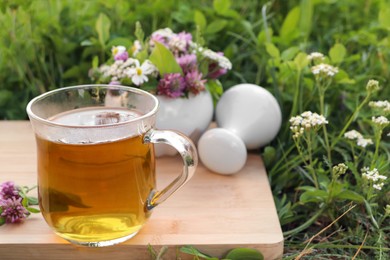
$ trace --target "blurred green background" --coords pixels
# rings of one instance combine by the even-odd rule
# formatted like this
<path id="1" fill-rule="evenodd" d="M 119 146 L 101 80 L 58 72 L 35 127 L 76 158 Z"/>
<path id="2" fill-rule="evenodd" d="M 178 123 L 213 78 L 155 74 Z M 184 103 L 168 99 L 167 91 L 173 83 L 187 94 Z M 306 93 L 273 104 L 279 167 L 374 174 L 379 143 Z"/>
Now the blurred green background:
<path id="1" fill-rule="evenodd" d="M 240 1 L 218 0 L 213 1 L 151 0 L 142 1 L 108 0 L 1 0 L 0 8 L 0 119 L 26 119 L 25 106 L 32 97 L 51 89 L 72 85 L 90 83 L 88 73 L 93 57 L 97 55 L 101 61 L 108 57 L 111 46 L 121 38 L 131 42 L 135 39 L 134 33 L 136 21 L 140 21 L 147 36 L 156 29 L 169 27 L 178 32 L 182 30 L 194 32 L 198 25 L 202 31 L 207 44 L 211 49 L 224 52 L 233 62 L 233 70 L 221 80 L 225 88 L 244 82 L 259 84 L 268 89 L 276 96 L 285 111 L 290 111 L 295 79 L 292 73 L 284 68 L 282 63 L 292 60 L 299 51 L 319 51 L 325 54 L 336 42 L 345 46 L 347 52 L 340 62 L 348 75 L 353 74 L 358 84 L 364 85 L 368 77 L 375 77 L 388 87 L 390 43 L 389 39 L 390 17 L 389 4 L 380 0 L 351 0 L 347 1 L 325 0 L 308 0 Z M 99 35 L 99 30 L 96 25 L 99 16 L 103 16 L 104 28 L 109 30 L 109 35 Z M 347 86 L 347 90 L 356 95 L 360 95 L 361 88 Z M 307 86 L 313 85 L 308 78 Z"/>

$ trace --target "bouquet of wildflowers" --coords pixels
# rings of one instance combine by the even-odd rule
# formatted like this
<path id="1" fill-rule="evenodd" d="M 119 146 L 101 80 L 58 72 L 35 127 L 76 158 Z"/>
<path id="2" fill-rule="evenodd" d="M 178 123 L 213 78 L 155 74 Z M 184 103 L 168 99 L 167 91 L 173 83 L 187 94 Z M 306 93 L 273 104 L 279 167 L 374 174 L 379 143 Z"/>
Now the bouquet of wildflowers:
<path id="1" fill-rule="evenodd" d="M 231 62 L 224 56 L 222 52 L 215 52 L 202 46 L 200 39 L 198 42 L 193 41 L 192 35 L 186 32 L 174 33 L 171 29 L 167 28 L 158 30 L 152 33 L 150 37 L 144 39 L 144 34 L 139 24 L 137 24 L 135 35 L 138 39 L 133 42 L 132 46 L 113 46 L 111 50 L 112 54 L 111 58 L 105 63 L 99 66 L 95 59 L 93 63 L 93 67 L 90 72 L 90 78 L 95 82 L 116 85 L 124 85 L 136 87 L 146 90 L 157 95 L 163 95 L 171 98 L 188 97 L 190 93 L 196 95 L 205 90 L 207 86 L 219 86 L 219 93 L 222 88 L 217 79 L 231 69 Z"/>

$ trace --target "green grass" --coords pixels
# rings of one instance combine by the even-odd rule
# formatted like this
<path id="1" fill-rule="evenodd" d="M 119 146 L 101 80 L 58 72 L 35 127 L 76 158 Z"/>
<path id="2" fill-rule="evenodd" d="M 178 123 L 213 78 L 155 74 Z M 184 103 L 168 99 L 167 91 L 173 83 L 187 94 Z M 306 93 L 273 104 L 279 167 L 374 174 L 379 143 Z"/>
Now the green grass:
<path id="1" fill-rule="evenodd" d="M 385 0 L 308 0 L 240 1 L 218 0 L 210 1 L 148 0 L 144 1 L 106 0 L 87 1 L 77 0 L 8 0 L 0 3 L 0 107 L 0 119 L 26 119 L 25 106 L 31 98 L 51 89 L 90 82 L 88 72 L 95 56 L 102 63 L 110 55 L 110 47 L 119 41 L 133 42 L 136 21 L 141 21 L 146 36 L 158 28 L 170 27 L 177 32 L 183 30 L 195 33 L 196 27 L 200 28 L 207 45 L 214 50 L 221 50 L 232 61 L 233 70 L 220 79 L 225 89 L 242 82 L 254 83 L 266 87 L 277 99 L 283 111 L 283 125 L 276 139 L 268 146 L 257 151 L 265 161 L 279 216 L 285 236 L 285 259 L 390 259 L 390 208 L 389 177 L 381 190 L 374 189 L 373 184 L 362 177 L 362 167 L 377 168 L 382 175 L 390 177 L 389 165 L 390 147 L 389 126 L 382 129 L 372 122 L 371 117 L 383 115 L 389 119 L 389 113 L 373 110 L 367 103 L 372 100 L 389 100 L 390 96 L 390 2 Z M 293 140 L 289 120 L 305 111 L 310 111 L 323 114 L 329 123 L 325 126 L 306 133 L 304 138 Z M 312 64 L 305 58 L 312 52 L 322 52 L 326 57 L 325 62 L 339 69 L 339 73 L 324 83 L 324 79 L 316 78 L 311 71 Z M 363 149 L 342 136 L 345 132 L 355 129 L 374 143 Z M 345 175 L 334 174 L 333 166 L 343 162 L 349 167 Z M 378 80 L 380 91 L 368 92 L 365 87 L 370 79 Z M 109 33 L 104 35 L 96 25 L 99 17 L 103 17 L 103 26 Z"/>

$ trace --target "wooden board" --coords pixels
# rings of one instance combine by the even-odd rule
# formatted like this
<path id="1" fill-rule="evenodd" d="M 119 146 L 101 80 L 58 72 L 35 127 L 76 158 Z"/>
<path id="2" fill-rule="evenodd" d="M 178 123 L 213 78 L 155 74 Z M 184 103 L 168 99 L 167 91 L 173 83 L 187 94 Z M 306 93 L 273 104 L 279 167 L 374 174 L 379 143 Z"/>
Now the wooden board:
<path id="1" fill-rule="evenodd" d="M 230 176 L 218 175 L 207 170 L 203 165 L 199 165 L 195 175 L 185 186 L 164 203 L 155 209 L 149 221 L 139 233 L 132 239 L 116 246 L 101 248 L 90 248 L 75 246 L 55 235 L 46 224 L 40 214 L 35 214 L 29 217 L 24 223 L 11 225 L 11 224 L 0 226 L 0 259 L 138 259 L 152 259 L 147 249 L 148 244 L 158 250 L 163 246 L 169 246 L 164 259 L 176 259 L 177 253 L 183 259 L 193 259 L 188 255 L 178 253 L 178 249 L 184 245 L 191 245 L 203 252 L 216 257 L 221 257 L 231 249 L 238 247 L 246 247 L 255 248 L 261 251 L 267 259 L 278 259 L 282 257 L 283 251 L 283 237 L 267 177 L 261 158 L 256 155 L 250 154 L 244 168 L 237 174 Z M 29 121 L 0 121 L 0 183 L 11 180 L 20 185 L 36 185 L 36 160 L 35 141 Z M 181 159 L 174 157 L 164 157 L 157 160 L 158 186 L 162 187 L 174 179 L 181 167 Z"/>

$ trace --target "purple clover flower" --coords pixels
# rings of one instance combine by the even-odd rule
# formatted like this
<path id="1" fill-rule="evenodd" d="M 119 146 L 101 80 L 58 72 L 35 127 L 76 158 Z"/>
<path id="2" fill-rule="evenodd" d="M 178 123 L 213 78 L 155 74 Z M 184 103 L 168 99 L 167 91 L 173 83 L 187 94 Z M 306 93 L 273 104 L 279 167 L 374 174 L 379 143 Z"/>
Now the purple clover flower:
<path id="1" fill-rule="evenodd" d="M 179 74 L 181 73 L 173 73 L 169 74 L 165 74 L 163 78 L 159 81 L 157 88 L 157 94 L 159 95 L 163 95 L 167 96 L 171 98 L 175 98 L 180 97 L 184 95 L 185 88 L 186 86 L 184 78 Z"/>
<path id="2" fill-rule="evenodd" d="M 179 33 L 178 32 L 177 37 L 178 39 L 183 41 L 186 42 L 187 47 L 190 43 L 191 41 L 192 43 L 192 36 L 191 34 L 184 31 Z"/>
<path id="3" fill-rule="evenodd" d="M 114 58 L 115 61 L 120 60 L 126 61 L 128 59 L 129 55 L 127 51 L 123 52 L 121 52 L 115 55 Z"/>
<path id="4" fill-rule="evenodd" d="M 17 188 L 14 183 L 15 182 L 7 181 L 0 185 L 0 199 L 5 200 L 12 198 L 16 198 L 16 199 L 20 198 L 19 192 Z"/>
<path id="5" fill-rule="evenodd" d="M 205 90 L 205 86 L 206 80 L 202 78 L 203 74 L 196 70 L 195 70 L 188 72 L 185 76 L 186 86 L 187 84 L 187 90 L 195 95 L 200 93 L 201 91 Z"/>
<path id="6" fill-rule="evenodd" d="M 197 58 L 195 54 L 186 54 L 176 58 L 176 60 L 182 69 L 183 71 L 183 73 L 188 73 L 186 72 L 192 71 L 197 69 Z"/>
<path id="7" fill-rule="evenodd" d="M 215 63 L 213 63 L 209 65 L 209 72 L 207 76 L 212 79 L 216 79 L 223 75 L 227 73 L 227 69 L 222 68 L 218 67 L 219 66 Z"/>
<path id="8" fill-rule="evenodd" d="M 0 208 L 1 206 L 3 211 L 0 216 L 1 217 L 5 218 L 5 222 L 8 223 L 16 223 L 20 222 L 26 218 L 29 214 L 29 212 L 23 206 L 21 202 L 22 202 L 22 198 L 21 197 L 17 198 L 13 197 L 5 200 L 0 200 Z"/>
<path id="9" fill-rule="evenodd" d="M 154 42 L 156 42 L 156 41 L 162 44 L 166 47 L 168 48 L 168 42 L 167 38 L 161 35 L 162 34 L 155 33 L 154 35 L 153 33 L 150 39 L 150 45 L 153 46 L 154 46 Z"/>

